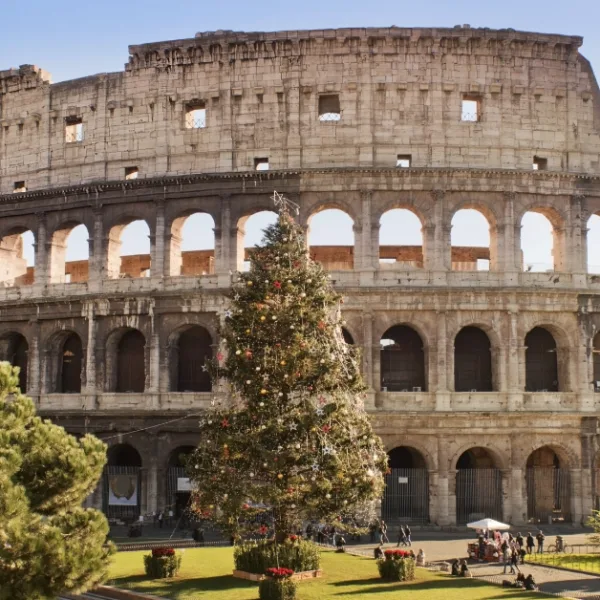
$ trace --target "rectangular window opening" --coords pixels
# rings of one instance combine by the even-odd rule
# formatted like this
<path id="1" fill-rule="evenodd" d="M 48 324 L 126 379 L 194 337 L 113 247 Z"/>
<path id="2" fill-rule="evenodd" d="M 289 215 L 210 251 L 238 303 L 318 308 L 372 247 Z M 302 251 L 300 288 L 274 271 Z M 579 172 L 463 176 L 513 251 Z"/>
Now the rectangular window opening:
<path id="1" fill-rule="evenodd" d="M 397 154 L 397 159 L 396 166 L 400 168 L 410 168 L 411 164 L 412 156 L 407 154 L 399 154 L 398 156 Z"/>
<path id="2" fill-rule="evenodd" d="M 533 170 L 547 170 L 548 161 L 547 158 L 540 157 L 536 156 L 534 156 L 533 161 Z"/>
<path id="3" fill-rule="evenodd" d="M 200 129 L 206 127 L 206 108 L 204 102 L 194 102 L 186 105 L 185 112 L 185 127 L 188 129 Z"/>
<path id="4" fill-rule="evenodd" d="M 268 171 L 269 169 L 269 159 L 267 158 L 255 158 L 254 161 L 254 166 L 256 171 Z"/>
<path id="5" fill-rule="evenodd" d="M 335 94 L 328 95 L 323 95 L 319 96 L 319 107 L 318 105 L 319 113 L 319 121 L 323 122 L 332 121 L 339 121 L 341 118 L 341 112 L 339 95 Z"/>
<path id="6" fill-rule="evenodd" d="M 25 183 L 25 181 L 18 181 L 14 183 L 13 193 L 19 193 L 26 192 L 27 190 Z"/>
<path id="7" fill-rule="evenodd" d="M 138 167 L 134 166 L 130 167 L 125 167 L 125 178 L 126 180 L 130 180 L 137 179 L 138 177 L 139 171 Z"/>
<path id="8" fill-rule="evenodd" d="M 477 122 L 481 120 L 481 100 L 479 97 L 466 95 L 467 96 L 463 96 L 461 108 L 461 121 L 468 122 Z"/>
<path id="9" fill-rule="evenodd" d="M 82 118 L 76 117 L 69 117 L 65 119 L 65 141 L 68 143 L 73 143 L 82 142 L 84 136 L 83 123 Z"/>

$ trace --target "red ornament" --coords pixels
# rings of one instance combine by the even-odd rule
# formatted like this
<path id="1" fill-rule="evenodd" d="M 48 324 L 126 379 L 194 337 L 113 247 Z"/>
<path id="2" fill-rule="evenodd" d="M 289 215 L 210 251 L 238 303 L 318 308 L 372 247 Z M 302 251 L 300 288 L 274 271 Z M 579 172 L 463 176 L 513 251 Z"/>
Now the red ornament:
<path id="1" fill-rule="evenodd" d="M 249 504 L 245 503 L 242 506 L 242 507 L 244 510 L 248 510 L 250 508 Z"/>
<path id="2" fill-rule="evenodd" d="M 217 355 L 217 360 L 220 361 L 224 358 L 223 354 L 219 352 Z"/>
<path id="3" fill-rule="evenodd" d="M 227 428 L 229 425 L 228 419 L 226 418 L 221 422 L 221 426 L 224 428 Z"/>
<path id="4" fill-rule="evenodd" d="M 322 431 L 325 433 L 329 433 L 330 430 L 331 432 L 332 427 L 329 425 L 325 425 L 322 427 Z"/>
<path id="5" fill-rule="evenodd" d="M 250 350 L 246 350 L 245 353 L 246 358 L 251 359 L 252 357 L 252 352 Z"/>
<path id="6" fill-rule="evenodd" d="M 274 283 L 274 287 L 277 289 L 281 289 L 281 287 L 282 287 L 280 282 L 279 281 L 275 281 Z"/>

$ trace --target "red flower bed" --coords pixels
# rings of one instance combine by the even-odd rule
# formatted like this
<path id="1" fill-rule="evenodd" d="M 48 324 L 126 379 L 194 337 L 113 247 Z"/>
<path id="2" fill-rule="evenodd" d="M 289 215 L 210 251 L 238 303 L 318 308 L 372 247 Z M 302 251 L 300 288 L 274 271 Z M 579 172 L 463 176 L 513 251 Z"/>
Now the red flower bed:
<path id="1" fill-rule="evenodd" d="M 163 557 L 168 556 L 174 556 L 176 551 L 172 548 L 168 548 L 162 547 L 164 548 L 153 548 L 152 551 L 152 557 L 155 558 Z"/>
<path id="2" fill-rule="evenodd" d="M 291 577 L 294 573 L 293 569 L 283 568 L 277 568 L 273 567 L 266 569 L 266 575 L 274 579 L 285 579 Z"/>
<path id="3" fill-rule="evenodd" d="M 299 538 L 299 536 L 297 535 L 292 534 L 288 536 L 288 539 L 293 542 L 297 541 Z"/>
<path id="4" fill-rule="evenodd" d="M 389 549 L 384 551 L 385 558 L 389 560 L 403 558 L 407 558 L 412 556 L 410 552 L 405 550 L 397 549 Z"/>

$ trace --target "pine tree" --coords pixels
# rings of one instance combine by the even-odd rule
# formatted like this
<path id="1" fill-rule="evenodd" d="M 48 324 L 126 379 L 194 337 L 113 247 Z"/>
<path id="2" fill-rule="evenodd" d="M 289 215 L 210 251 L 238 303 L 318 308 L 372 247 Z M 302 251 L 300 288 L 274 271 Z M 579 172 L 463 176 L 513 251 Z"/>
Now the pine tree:
<path id="1" fill-rule="evenodd" d="M 333 289 L 323 268 L 309 258 L 301 229 L 289 214 L 288 202 L 275 194 L 280 207 L 278 221 L 265 230 L 263 243 L 251 255 L 249 272 L 239 274 L 230 296 L 230 306 L 220 330 L 224 346 L 211 367 L 213 378 L 225 378 L 232 398 L 225 406 L 215 406 L 200 423 L 200 444 L 187 465 L 194 484 L 196 509 L 209 514 L 235 535 L 268 514 L 268 524 L 273 526 L 279 541 L 293 531 L 301 521 L 308 518 L 331 522 L 342 514 L 351 515 L 352 511 L 381 496 L 387 460 L 381 441 L 373 432 L 362 403 L 363 384 L 360 373 L 358 351 L 343 340 L 340 296 Z"/>
<path id="2" fill-rule="evenodd" d="M 81 508 L 81 503 L 94 488 L 101 474 L 106 455 L 106 446 L 94 436 L 86 436 L 79 440 L 66 433 L 64 429 L 36 416 L 33 402 L 18 390 L 18 369 L 5 362 L 0 364 L 0 600 L 32 600 L 56 598 L 59 593 L 69 591 L 77 592 L 87 590 L 105 577 L 112 547 L 105 544 L 109 528 L 105 517 L 99 511 Z"/>

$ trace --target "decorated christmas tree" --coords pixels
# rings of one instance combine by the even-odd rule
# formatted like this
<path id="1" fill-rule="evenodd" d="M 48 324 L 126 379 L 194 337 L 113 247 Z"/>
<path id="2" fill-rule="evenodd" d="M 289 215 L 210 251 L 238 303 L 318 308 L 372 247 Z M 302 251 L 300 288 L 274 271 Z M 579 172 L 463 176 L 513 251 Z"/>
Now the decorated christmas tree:
<path id="1" fill-rule="evenodd" d="M 343 340 L 340 295 L 334 291 L 322 266 L 309 259 L 302 231 L 291 215 L 294 205 L 277 194 L 273 195 L 279 210 L 278 222 L 265 229 L 263 243 L 251 253 L 249 272 L 238 274 L 230 296 L 230 306 L 221 327 L 222 348 L 209 368 L 214 380 L 226 380 L 231 400 L 208 411 L 200 424 L 200 444 L 187 466 L 194 484 L 196 510 L 216 520 L 234 536 L 262 525 L 274 529 L 276 540 L 282 540 L 308 518 L 331 523 L 381 496 L 387 458 L 380 439 L 374 434 L 362 403 L 363 385 L 358 351 Z"/>

